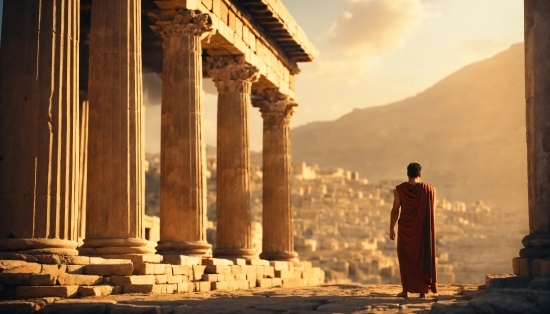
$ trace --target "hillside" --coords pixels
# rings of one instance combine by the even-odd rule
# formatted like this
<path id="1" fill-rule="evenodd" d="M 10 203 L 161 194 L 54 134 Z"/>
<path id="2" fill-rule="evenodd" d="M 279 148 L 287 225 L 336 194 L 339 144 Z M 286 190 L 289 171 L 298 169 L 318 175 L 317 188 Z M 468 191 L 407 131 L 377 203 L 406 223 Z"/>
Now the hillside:
<path id="1" fill-rule="evenodd" d="M 495 209 L 525 212 L 527 217 L 527 189 L 525 129 L 524 70 L 523 44 L 517 44 L 493 57 L 467 66 L 452 74 L 425 91 L 407 99 L 383 106 L 358 109 L 333 121 L 311 123 L 292 130 L 292 154 L 294 162 L 301 161 L 318 164 L 322 167 L 341 167 L 360 172 L 361 177 L 374 181 L 393 178 L 405 179 L 406 165 L 414 160 L 424 166 L 423 179 L 434 184 L 440 194 L 449 198 L 471 202 L 480 198 Z M 361 100 L 357 99 L 357 106 L 361 107 Z"/>

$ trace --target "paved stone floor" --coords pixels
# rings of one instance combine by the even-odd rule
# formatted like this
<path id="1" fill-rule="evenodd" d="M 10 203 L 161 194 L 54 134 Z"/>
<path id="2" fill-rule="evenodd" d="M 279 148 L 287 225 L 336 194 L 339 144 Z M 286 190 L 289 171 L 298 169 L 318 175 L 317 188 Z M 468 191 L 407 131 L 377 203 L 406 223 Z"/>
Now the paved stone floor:
<path id="1" fill-rule="evenodd" d="M 178 314 L 183 313 L 239 313 L 248 314 L 287 313 L 366 313 L 393 312 L 408 313 L 428 313 L 435 302 L 442 304 L 465 304 L 473 297 L 483 294 L 485 290 L 478 290 L 478 286 L 472 285 L 441 285 L 437 296 L 429 294 L 426 299 L 420 299 L 418 294 L 411 294 L 408 299 L 399 298 L 395 295 L 401 291 L 400 286 L 392 285 L 329 285 L 317 287 L 258 289 L 235 291 L 188 294 L 150 295 L 118 295 L 107 297 L 91 297 L 79 299 L 56 300 L 52 299 L 36 300 L 42 304 L 34 304 L 34 309 L 41 308 L 43 313 L 170 313 Z M 8 303 L 0 304 L 0 313 L 8 313 L 16 307 L 8 308 Z M 18 313 L 26 312 L 24 306 L 20 304 Z"/>

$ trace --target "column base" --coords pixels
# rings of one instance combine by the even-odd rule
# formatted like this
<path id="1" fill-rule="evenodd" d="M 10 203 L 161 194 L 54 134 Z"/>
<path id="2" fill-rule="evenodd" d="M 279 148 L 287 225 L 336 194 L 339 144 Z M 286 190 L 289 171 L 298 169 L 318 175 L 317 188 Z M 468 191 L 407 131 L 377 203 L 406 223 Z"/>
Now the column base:
<path id="1" fill-rule="evenodd" d="M 143 239 L 133 238 L 126 239 L 84 239 L 84 244 L 78 250 L 81 255 L 94 256 L 98 256 L 118 254 L 154 254 L 155 250 L 149 245 L 149 241 Z"/>
<path id="2" fill-rule="evenodd" d="M 513 271 L 516 276 L 521 277 L 527 277 L 531 278 L 550 275 L 550 234 L 538 232 L 527 235 L 523 238 L 522 243 L 524 247 L 519 252 L 520 257 L 513 258 Z"/>
<path id="3" fill-rule="evenodd" d="M 75 241 L 64 240 L 60 239 L 38 238 L 6 238 L 4 239 L 0 239 L 0 252 L 15 252 L 23 254 L 45 254 L 68 255 L 78 255 L 78 251 L 76 250 L 78 243 Z"/>
<path id="4" fill-rule="evenodd" d="M 225 258 L 229 259 L 238 258 L 246 259 L 248 260 L 253 259 L 256 257 L 256 253 L 254 249 L 234 248 L 218 248 L 214 249 L 214 257 L 219 258 Z"/>
<path id="5" fill-rule="evenodd" d="M 260 254 L 260 258 L 263 259 L 273 261 L 284 261 L 295 262 L 299 262 L 298 255 L 299 254 L 293 251 L 284 251 L 282 252 L 263 252 Z"/>
<path id="6" fill-rule="evenodd" d="M 204 241 L 187 241 L 181 242 L 159 241 L 156 249 L 158 254 L 165 255 L 181 255 L 203 257 L 212 257 L 212 246 Z"/>

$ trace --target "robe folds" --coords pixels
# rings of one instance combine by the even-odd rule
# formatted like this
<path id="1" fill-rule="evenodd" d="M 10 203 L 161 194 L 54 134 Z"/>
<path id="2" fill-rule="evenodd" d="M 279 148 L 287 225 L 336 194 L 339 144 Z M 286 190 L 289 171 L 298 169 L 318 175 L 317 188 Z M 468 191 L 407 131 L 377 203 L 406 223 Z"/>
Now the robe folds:
<path id="1" fill-rule="evenodd" d="M 427 183 L 420 182 L 415 185 L 405 182 L 396 187 L 401 203 L 401 211 L 398 223 L 398 229 L 397 250 L 402 284 L 404 291 L 415 293 L 426 293 L 430 291 L 437 294 L 437 283 L 435 245 L 435 231 L 434 218 L 435 196 L 436 192 L 434 187 Z"/>

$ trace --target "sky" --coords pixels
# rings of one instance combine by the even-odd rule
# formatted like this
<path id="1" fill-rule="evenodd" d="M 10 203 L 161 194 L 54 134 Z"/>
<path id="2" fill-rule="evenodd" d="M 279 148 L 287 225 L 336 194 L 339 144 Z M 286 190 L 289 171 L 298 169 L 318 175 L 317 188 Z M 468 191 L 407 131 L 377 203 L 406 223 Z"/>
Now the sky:
<path id="1" fill-rule="evenodd" d="M 299 104 L 291 121 L 291 128 L 315 121 L 334 120 L 356 108 L 384 105 L 416 95 L 467 64 L 487 58 L 523 40 L 523 0 L 282 0 L 294 18 L 304 30 L 316 48 L 316 57 L 313 63 L 300 63 L 301 72 L 296 78 L 296 99 Z M 145 123 L 147 152 L 158 152 L 160 148 L 160 95 L 158 80 L 155 74 L 144 77 L 145 81 L 156 81 L 157 90 L 145 89 L 144 102 L 146 106 Z M 205 88 L 203 125 L 206 144 L 216 145 L 216 107 L 217 95 L 210 79 L 204 79 Z M 255 151 L 262 150 L 262 120 L 257 109 L 249 107 L 250 148 Z M 1 13 L 3 0 L 0 0 Z"/>
<path id="2" fill-rule="evenodd" d="M 384 105 L 416 95 L 467 64 L 487 58 L 523 40 L 523 0 L 281 0 L 316 47 L 316 57 L 313 63 L 300 63 L 301 72 L 296 78 L 296 99 L 299 104 L 291 121 L 291 128 L 315 121 L 334 120 L 356 108 Z M 207 145 L 216 145 L 216 95 L 206 92 L 204 107 L 204 137 Z M 160 106 L 148 106 L 146 118 L 147 150 L 151 152 L 158 151 L 159 116 Z M 259 112 L 254 108 L 249 110 L 250 149 L 256 151 L 262 151 L 262 122 Z M 212 81 L 205 79 L 205 89 L 212 92 Z"/>

